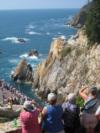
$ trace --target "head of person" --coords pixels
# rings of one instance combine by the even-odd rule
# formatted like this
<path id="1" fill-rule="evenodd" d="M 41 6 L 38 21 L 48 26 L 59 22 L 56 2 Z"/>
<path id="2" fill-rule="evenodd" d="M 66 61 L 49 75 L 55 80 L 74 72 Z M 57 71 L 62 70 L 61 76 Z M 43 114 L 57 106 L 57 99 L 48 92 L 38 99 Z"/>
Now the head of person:
<path id="1" fill-rule="evenodd" d="M 33 107 L 30 101 L 25 101 L 23 105 L 24 110 L 30 112 L 33 110 Z"/>
<path id="2" fill-rule="evenodd" d="M 49 104 L 53 105 L 56 104 L 57 98 L 56 94 L 52 93 L 49 93 L 47 99 Z"/>
<path id="3" fill-rule="evenodd" d="M 71 103 L 75 103 L 76 97 L 74 93 L 69 93 L 67 97 L 67 100 Z"/>
<path id="4" fill-rule="evenodd" d="M 98 95 L 97 94 L 97 87 L 94 86 L 90 88 L 90 94 L 94 96 Z"/>

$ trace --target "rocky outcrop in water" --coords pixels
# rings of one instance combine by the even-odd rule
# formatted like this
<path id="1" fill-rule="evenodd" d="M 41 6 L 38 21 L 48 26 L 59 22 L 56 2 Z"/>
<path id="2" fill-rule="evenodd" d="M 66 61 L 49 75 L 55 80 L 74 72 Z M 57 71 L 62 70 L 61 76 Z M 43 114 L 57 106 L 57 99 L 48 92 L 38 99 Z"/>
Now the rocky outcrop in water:
<path id="1" fill-rule="evenodd" d="M 90 9 L 91 9 L 91 8 L 93 4 L 93 2 L 90 2 L 90 3 L 84 6 L 77 15 L 73 17 L 73 18 L 69 23 L 70 25 L 76 27 L 76 28 L 80 28 L 84 25 L 88 14 Z"/>
<path id="2" fill-rule="evenodd" d="M 14 71 L 11 72 L 11 76 L 14 81 L 18 81 L 25 82 L 31 81 L 32 83 L 33 79 L 33 73 L 32 68 L 30 64 L 27 64 L 26 60 L 24 59 L 22 60 L 21 60 L 17 66 Z"/>
<path id="3" fill-rule="evenodd" d="M 33 49 L 29 51 L 28 56 L 34 56 L 38 57 L 39 55 L 38 51 L 34 49 Z"/>
<path id="4" fill-rule="evenodd" d="M 75 37 L 71 38 L 67 41 L 61 40 L 62 39 L 57 39 L 52 42 L 51 48 L 48 56 L 46 60 L 37 66 L 37 68 L 34 72 L 34 79 L 33 84 L 34 88 L 38 88 L 38 93 L 41 92 L 46 92 L 47 90 L 56 91 L 60 94 L 67 95 L 67 93 L 72 92 L 73 92 L 77 93 L 81 86 L 84 85 L 90 85 L 88 86 L 96 85 L 99 89 L 100 87 L 100 45 L 95 45 L 91 48 L 88 47 L 88 42 L 87 38 L 84 33 L 84 30 L 82 30 L 78 31 L 77 36 L 77 38 L 75 34 Z"/>

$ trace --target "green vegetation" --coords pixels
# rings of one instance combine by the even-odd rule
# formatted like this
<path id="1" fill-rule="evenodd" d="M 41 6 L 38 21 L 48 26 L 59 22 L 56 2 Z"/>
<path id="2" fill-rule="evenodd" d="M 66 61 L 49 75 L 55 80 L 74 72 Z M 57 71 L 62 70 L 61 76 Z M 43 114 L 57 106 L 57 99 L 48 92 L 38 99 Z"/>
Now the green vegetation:
<path id="1" fill-rule="evenodd" d="M 68 55 L 71 51 L 72 50 L 70 46 L 68 46 L 62 50 L 61 55 L 62 58 Z"/>
<path id="2" fill-rule="evenodd" d="M 89 40 L 89 44 L 93 45 L 93 44 L 97 42 L 99 45 L 100 41 L 100 0 L 93 0 L 93 4 L 90 10 L 88 15 L 87 16 L 86 25 L 85 23 L 86 27 L 86 33 Z"/>
<path id="3" fill-rule="evenodd" d="M 79 107 L 83 107 L 84 105 L 84 100 L 79 96 L 78 95 L 76 99 L 76 103 Z"/>

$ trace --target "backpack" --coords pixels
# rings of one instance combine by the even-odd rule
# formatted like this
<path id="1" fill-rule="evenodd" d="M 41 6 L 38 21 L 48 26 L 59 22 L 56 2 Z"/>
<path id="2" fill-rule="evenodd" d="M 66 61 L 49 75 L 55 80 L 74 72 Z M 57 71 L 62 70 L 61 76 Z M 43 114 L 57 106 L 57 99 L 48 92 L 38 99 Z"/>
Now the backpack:
<path id="1" fill-rule="evenodd" d="M 63 113 L 64 126 L 65 128 L 69 127 L 67 128 L 77 129 L 75 128 L 79 127 L 80 123 L 79 113 L 79 109 L 76 105 L 76 109 L 75 107 L 74 111 L 69 110 L 71 109 L 65 108 L 65 109 Z"/>
<path id="2" fill-rule="evenodd" d="M 96 99 L 92 99 L 87 102 L 85 104 L 83 108 L 83 112 L 88 113 L 95 113 L 96 109 L 97 109 L 96 104 L 97 106 L 98 100 Z"/>

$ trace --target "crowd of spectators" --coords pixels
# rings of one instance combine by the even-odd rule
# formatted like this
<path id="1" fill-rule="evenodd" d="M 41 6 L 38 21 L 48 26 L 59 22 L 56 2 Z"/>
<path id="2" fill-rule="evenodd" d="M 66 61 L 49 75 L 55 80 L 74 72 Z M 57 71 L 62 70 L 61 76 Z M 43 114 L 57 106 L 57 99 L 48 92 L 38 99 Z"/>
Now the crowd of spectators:
<path id="1" fill-rule="evenodd" d="M 3 80 L 0 80 L 0 91 L 2 94 L 1 93 L 2 99 L 1 97 L 2 101 L 3 106 L 4 105 L 10 103 L 20 105 L 18 104 L 22 105 L 26 100 L 30 100 L 32 99 L 27 96 L 23 94 L 17 89 L 13 86 L 7 83 Z"/>

